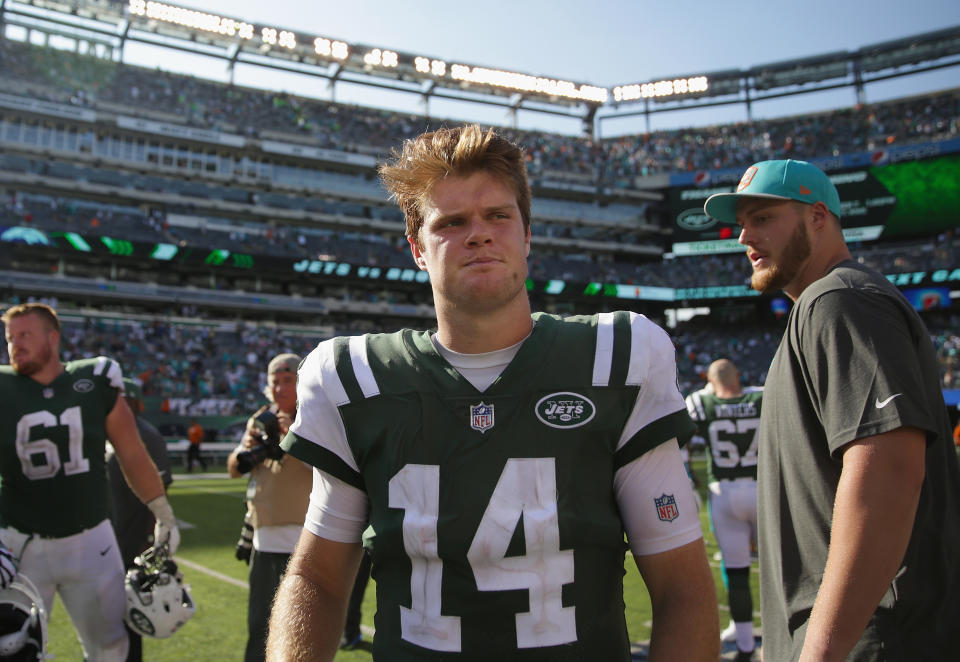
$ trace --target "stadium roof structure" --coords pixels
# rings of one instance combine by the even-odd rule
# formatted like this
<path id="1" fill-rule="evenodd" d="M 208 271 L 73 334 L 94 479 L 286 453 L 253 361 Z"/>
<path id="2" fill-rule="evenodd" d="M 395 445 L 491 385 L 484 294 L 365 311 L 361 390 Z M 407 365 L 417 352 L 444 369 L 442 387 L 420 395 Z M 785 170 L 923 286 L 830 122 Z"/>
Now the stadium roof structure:
<path id="1" fill-rule="evenodd" d="M 224 60 L 232 75 L 238 63 L 325 79 L 333 90 L 338 83 L 350 83 L 420 96 L 426 102 L 433 98 L 504 107 L 514 115 L 521 110 L 582 119 L 585 132 L 593 134 L 597 121 L 681 110 L 729 104 L 746 104 L 748 115 L 753 102 L 852 86 L 862 101 L 865 84 L 960 65 L 960 25 L 866 46 L 853 51 L 839 51 L 738 69 L 667 76 L 652 81 L 630 82 L 608 88 L 587 83 L 463 62 L 459 60 L 393 50 L 384 46 L 354 43 L 279 26 L 252 23 L 246 20 L 153 0 L 0 0 L 0 31 L 9 25 L 100 45 L 112 57 L 123 52 L 126 43 L 136 42 Z"/>

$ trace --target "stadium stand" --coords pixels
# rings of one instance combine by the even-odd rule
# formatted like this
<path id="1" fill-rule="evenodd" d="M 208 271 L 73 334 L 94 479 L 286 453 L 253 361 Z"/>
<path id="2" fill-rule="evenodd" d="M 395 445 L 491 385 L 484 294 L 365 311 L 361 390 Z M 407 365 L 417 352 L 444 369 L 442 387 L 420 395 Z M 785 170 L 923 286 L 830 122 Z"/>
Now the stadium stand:
<path id="1" fill-rule="evenodd" d="M 155 414 L 182 415 L 232 416 L 247 412 L 261 397 L 260 365 L 279 351 L 305 352 L 329 335 L 432 324 L 429 288 L 416 274 L 403 235 L 403 218 L 374 179 L 377 160 L 407 137 L 450 122 L 251 89 L 0 39 L 0 231 L 0 253 L 8 267 L 0 273 L 0 291 L 6 302 L 54 296 L 65 313 L 65 356 L 114 355 L 140 380 Z M 665 324 L 669 306 L 710 307 L 711 312 L 673 326 L 682 391 L 700 387 L 707 364 L 722 355 L 738 363 L 747 382 L 762 383 L 783 323 L 766 298 L 744 298 L 750 267 L 740 254 L 670 255 L 669 175 L 735 168 L 763 158 L 825 158 L 915 144 L 942 144 L 960 137 L 960 89 L 946 91 L 809 115 L 607 138 L 580 137 L 503 129 L 525 148 L 534 191 L 534 249 L 529 263 L 533 297 L 535 307 L 560 314 L 631 307 Z M 960 253 L 955 232 L 917 232 L 914 236 L 852 245 L 857 259 L 890 275 L 955 269 Z M 926 313 L 940 354 L 945 389 L 960 387 L 960 340 L 950 311 Z M 587 296 L 612 285 L 671 290 L 740 288 L 740 294 L 699 300 Z M 142 246 L 204 256 L 194 261 L 154 262 Z M 551 290 L 550 282 L 589 284 L 579 292 Z M 98 240 L 110 247 L 109 254 L 89 246 Z"/>

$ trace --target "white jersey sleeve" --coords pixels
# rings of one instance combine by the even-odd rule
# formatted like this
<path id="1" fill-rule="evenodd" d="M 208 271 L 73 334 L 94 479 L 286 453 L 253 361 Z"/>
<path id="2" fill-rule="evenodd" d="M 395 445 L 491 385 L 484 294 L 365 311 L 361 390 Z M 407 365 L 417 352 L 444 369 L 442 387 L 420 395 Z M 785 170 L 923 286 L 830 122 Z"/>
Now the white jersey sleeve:
<path id="1" fill-rule="evenodd" d="M 297 444 L 312 444 L 334 454 L 353 471 L 358 471 L 358 466 L 348 442 L 345 429 L 337 407 L 347 402 L 346 394 L 335 367 L 332 341 L 325 341 L 309 354 L 299 369 L 297 390 L 298 396 L 297 415 L 288 432 L 295 436 Z M 364 492 L 327 472 L 315 468 L 309 504 L 304 527 L 318 536 L 339 542 L 359 542 L 367 522 L 368 500 Z"/>
<path id="2" fill-rule="evenodd" d="M 678 446 L 674 439 L 659 445 L 617 471 L 614 478 L 614 491 L 630 547 L 634 555 L 641 556 L 659 553 L 685 545 L 703 537 L 697 506 Z"/>
<path id="3" fill-rule="evenodd" d="M 337 407 L 348 402 L 346 393 L 335 368 L 332 339 L 322 343 L 310 353 L 299 368 L 297 390 L 298 399 L 297 414 L 288 431 L 299 439 L 319 446 L 336 455 L 354 471 L 359 469 L 347 440 L 346 431 Z"/>
<path id="4" fill-rule="evenodd" d="M 630 417 L 624 428 L 618 446 L 618 450 L 638 433 L 673 414 L 686 411 L 686 404 L 678 389 L 675 350 L 672 340 L 666 332 L 644 316 L 631 313 L 631 342 L 630 363 L 626 384 L 641 386 Z"/>

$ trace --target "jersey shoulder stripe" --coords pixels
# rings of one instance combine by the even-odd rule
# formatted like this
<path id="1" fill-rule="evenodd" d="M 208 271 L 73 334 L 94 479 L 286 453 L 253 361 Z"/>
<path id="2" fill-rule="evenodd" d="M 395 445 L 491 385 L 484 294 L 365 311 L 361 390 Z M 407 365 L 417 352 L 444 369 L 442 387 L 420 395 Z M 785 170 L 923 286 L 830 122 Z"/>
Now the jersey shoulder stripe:
<path id="1" fill-rule="evenodd" d="M 702 396 L 704 391 L 700 390 L 692 393 L 686 398 L 687 409 L 689 414 L 694 421 L 704 421 L 706 417 Z"/>
<path id="2" fill-rule="evenodd" d="M 122 372 L 118 363 L 112 359 L 102 356 L 94 358 L 95 363 L 93 371 L 96 376 L 106 376 L 114 386 L 122 387 Z"/>
<path id="3" fill-rule="evenodd" d="M 663 375 L 651 374 L 651 365 L 655 363 L 657 357 L 667 356 L 675 374 L 675 349 L 672 341 L 664 330 L 643 315 L 630 312 L 630 328 L 631 332 L 629 366 L 630 366 L 626 384 L 643 386 L 648 379 L 662 379 Z M 672 379 L 676 383 L 676 375 Z"/>
<path id="4" fill-rule="evenodd" d="M 79 377 L 97 377 L 105 379 L 112 388 L 123 389 L 123 374 L 120 365 L 113 359 L 103 356 L 88 358 L 70 361 L 65 364 L 65 370 L 72 375 Z"/>
<path id="5" fill-rule="evenodd" d="M 387 334 L 367 334 L 333 339 L 333 361 L 331 366 L 335 371 L 346 397 L 344 401 L 335 403 L 339 406 L 354 403 L 398 390 L 416 390 L 408 378 L 417 374 L 416 370 L 408 372 L 398 385 L 389 380 L 390 372 L 381 373 L 382 381 L 376 377 L 380 370 L 405 366 L 416 366 L 419 358 L 412 356 L 408 348 L 412 341 L 413 331 L 405 330 Z M 426 345 L 429 350 L 432 342 L 426 336 Z M 420 356 L 419 361 L 425 360 L 426 356 Z"/>
<path id="6" fill-rule="evenodd" d="M 626 311 L 617 311 L 614 315 L 614 341 L 613 364 L 609 385 L 619 387 L 628 385 L 630 362 L 632 355 L 632 327 L 634 314 Z"/>
<path id="7" fill-rule="evenodd" d="M 367 398 L 379 395 L 380 390 L 371 368 L 367 352 L 366 334 L 361 336 L 354 336 L 350 338 L 349 343 L 350 358 L 354 373 L 364 398 Z"/>
<path id="8" fill-rule="evenodd" d="M 612 313 L 602 313 L 596 316 L 596 336 L 592 385 L 597 386 L 620 386 L 626 383 L 628 372 L 628 362 L 630 354 L 630 313 L 623 311 Z"/>
<path id="9" fill-rule="evenodd" d="M 335 401 L 336 406 L 340 406 L 347 403 L 362 400 L 364 396 L 363 391 L 356 374 L 354 361 L 352 356 L 355 345 L 352 339 L 355 337 L 338 337 L 332 340 L 333 359 L 332 364 L 325 364 L 323 369 L 334 371 L 330 377 L 334 377 L 340 385 L 345 396 L 345 401 Z M 327 374 L 324 372 L 324 386 L 327 380 Z M 356 336 L 363 340 L 366 336 Z"/>
<path id="10" fill-rule="evenodd" d="M 547 327 L 559 334 L 563 346 L 571 348 L 593 346 L 594 351 L 592 367 L 591 384 L 596 387 L 618 387 L 626 384 L 629 372 L 629 362 L 631 354 L 631 325 L 634 314 L 624 311 L 617 311 L 588 316 L 574 316 L 562 318 L 544 313 L 537 313 L 532 316 L 536 324 Z"/>

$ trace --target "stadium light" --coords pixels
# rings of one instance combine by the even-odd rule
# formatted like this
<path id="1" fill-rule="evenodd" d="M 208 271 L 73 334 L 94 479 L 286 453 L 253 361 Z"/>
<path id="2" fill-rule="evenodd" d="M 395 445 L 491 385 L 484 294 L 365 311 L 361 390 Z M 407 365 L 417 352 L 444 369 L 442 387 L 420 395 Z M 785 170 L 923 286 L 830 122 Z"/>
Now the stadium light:
<path id="1" fill-rule="evenodd" d="M 417 56 L 414 60 L 414 64 L 415 68 L 418 73 L 427 74 L 437 77 L 443 77 L 446 73 L 447 67 L 447 63 L 441 60 L 433 59 L 421 56 Z"/>
<path id="2" fill-rule="evenodd" d="M 226 17 L 158 2 L 139 0 L 130 0 L 129 11 L 132 15 L 145 17 L 151 19 L 172 23 L 180 26 L 230 37 L 237 35 L 247 39 L 252 38 L 253 32 L 253 26 L 244 22 Z"/>
<path id="3" fill-rule="evenodd" d="M 364 63 L 371 66 L 380 66 L 394 68 L 398 66 L 398 55 L 396 52 L 374 48 L 363 56 Z"/>
<path id="4" fill-rule="evenodd" d="M 237 19 L 151 0 L 128 0 L 128 13 L 131 18 L 142 18 L 219 36 L 231 41 L 237 38 L 250 43 L 240 48 L 253 49 L 262 54 L 278 54 L 274 47 L 339 61 L 349 70 L 375 75 L 397 70 L 403 75 L 427 77 L 441 85 L 454 88 L 474 85 L 483 86 L 495 93 L 518 92 L 543 96 L 549 99 L 604 104 L 610 95 L 607 88 L 565 80 L 460 63 L 451 65 L 446 61 L 420 55 L 405 54 L 383 48 L 355 45 L 321 36 L 299 38 L 293 31 L 270 25 L 254 25 Z M 156 27 L 140 26 L 153 31 Z M 302 41 L 306 48 L 298 46 Z"/>
<path id="5" fill-rule="evenodd" d="M 618 102 L 634 101 L 641 99 L 668 97 L 682 97 L 694 94 L 703 94 L 709 91 L 709 79 L 704 75 L 699 76 L 683 77 L 639 84 L 631 84 L 614 87 L 613 92 L 614 100 Z"/>
<path id="6" fill-rule="evenodd" d="M 606 102 L 609 93 L 607 89 L 588 85 L 578 85 L 572 82 L 502 70 L 459 64 L 453 64 L 450 69 L 450 74 L 453 79 L 467 83 L 474 83 L 524 92 L 532 92 L 549 96 L 602 103 Z"/>

